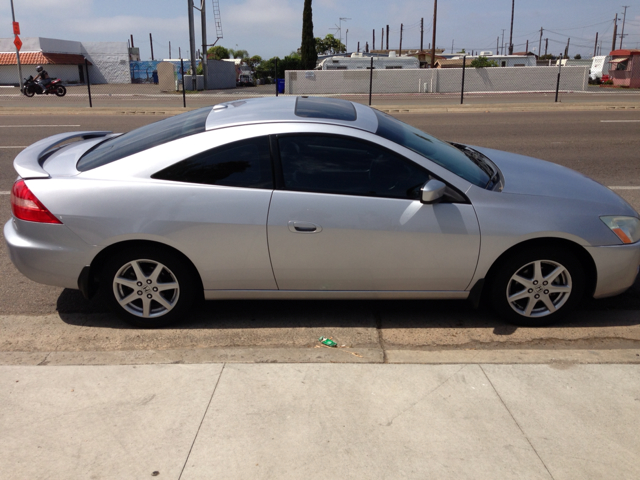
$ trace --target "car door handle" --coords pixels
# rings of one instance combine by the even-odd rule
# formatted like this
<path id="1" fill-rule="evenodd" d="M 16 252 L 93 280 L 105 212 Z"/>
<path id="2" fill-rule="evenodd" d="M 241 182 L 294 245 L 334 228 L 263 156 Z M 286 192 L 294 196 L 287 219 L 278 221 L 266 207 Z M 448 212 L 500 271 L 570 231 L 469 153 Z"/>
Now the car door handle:
<path id="1" fill-rule="evenodd" d="M 289 230 L 294 233 L 318 233 L 322 231 L 322 227 L 313 223 L 296 221 L 289 221 L 288 226 Z"/>

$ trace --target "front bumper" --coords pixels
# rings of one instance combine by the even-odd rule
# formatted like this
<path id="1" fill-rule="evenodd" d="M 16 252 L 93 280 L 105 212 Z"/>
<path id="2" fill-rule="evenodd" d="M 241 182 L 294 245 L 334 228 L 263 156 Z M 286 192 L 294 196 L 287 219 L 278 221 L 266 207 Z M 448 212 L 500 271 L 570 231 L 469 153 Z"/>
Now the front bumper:
<path id="1" fill-rule="evenodd" d="M 593 259 L 595 263 L 597 271 L 597 282 L 594 294 L 594 298 L 603 298 L 613 296 L 624 292 L 634 284 L 640 267 L 640 241 L 633 244 L 610 246 L 586 247 L 586 249 Z"/>
<path id="2" fill-rule="evenodd" d="M 19 271 L 28 278 L 39 283 L 66 288 L 78 289 L 78 279 L 84 266 L 89 265 L 95 254 L 95 247 L 83 241 L 64 225 L 46 224 L 24 221 L 13 218 L 5 224 L 3 232 L 10 259 Z"/>

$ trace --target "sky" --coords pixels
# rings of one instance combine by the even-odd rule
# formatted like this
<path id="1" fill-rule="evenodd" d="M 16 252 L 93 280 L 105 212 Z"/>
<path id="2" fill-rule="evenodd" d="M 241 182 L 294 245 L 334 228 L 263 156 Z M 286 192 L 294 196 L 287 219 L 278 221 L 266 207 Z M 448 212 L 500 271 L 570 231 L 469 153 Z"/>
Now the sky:
<path id="1" fill-rule="evenodd" d="M 142 61 L 152 59 L 149 34 L 153 35 L 154 59 L 169 58 L 169 44 L 172 58 L 178 58 L 178 51 L 187 59 L 189 48 L 187 0 L 13 0 L 16 18 L 20 25 L 22 37 L 41 37 L 81 41 L 129 41 L 132 34 L 134 46 L 139 48 Z M 524 51 L 528 39 L 530 52 L 538 53 L 542 28 L 542 54 L 548 37 L 548 53 L 558 54 L 564 51 L 569 39 L 569 55 L 590 58 L 593 54 L 597 32 L 600 53 L 605 54 L 611 50 L 615 14 L 619 13 L 618 35 L 622 29 L 623 4 L 628 4 L 622 48 L 640 48 L 640 2 L 627 0 L 545 0 L 529 1 L 515 0 L 513 32 L 514 52 Z M 330 33 L 341 37 L 350 52 L 357 51 L 358 41 L 362 52 L 367 41 L 371 49 L 375 28 L 376 48 L 380 48 L 381 31 L 389 25 L 389 48 L 398 50 L 403 24 L 403 50 L 420 48 L 420 20 L 424 19 L 423 45 L 425 50 L 432 42 L 433 0 L 312 0 L 314 37 L 323 37 Z M 276 56 L 282 58 L 300 47 L 301 39 L 303 0 L 218 0 L 222 34 L 216 45 L 234 49 L 242 49 L 266 59 Z M 439 0 L 438 5 L 436 46 L 448 53 L 461 51 L 496 51 L 497 44 L 507 46 L 509 41 L 512 0 Z M 13 37 L 11 21 L 11 0 L 0 0 L 0 38 Z M 213 0 L 206 0 L 207 44 L 216 42 L 216 27 L 213 11 Z M 195 10 L 196 44 L 202 45 L 200 12 Z M 198 7 L 202 0 L 193 0 Z M 618 36 L 616 48 L 621 44 Z"/>

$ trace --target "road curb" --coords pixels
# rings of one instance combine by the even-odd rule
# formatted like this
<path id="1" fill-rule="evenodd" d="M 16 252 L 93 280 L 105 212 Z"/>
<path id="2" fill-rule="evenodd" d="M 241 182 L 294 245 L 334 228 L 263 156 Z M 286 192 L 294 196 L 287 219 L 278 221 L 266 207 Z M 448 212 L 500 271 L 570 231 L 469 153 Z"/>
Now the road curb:
<path id="1" fill-rule="evenodd" d="M 99 351 L 11 352 L 0 352 L 0 365 L 27 366 L 115 365 L 183 364 L 234 363 L 353 363 L 378 364 L 382 363 L 397 364 L 549 364 L 560 369 L 567 368 L 574 364 L 640 364 L 640 349 L 511 349 L 477 350 L 473 349 L 423 350 L 399 349 L 383 350 L 379 348 L 329 348 L 307 347 L 302 348 L 244 347 L 156 350 Z"/>

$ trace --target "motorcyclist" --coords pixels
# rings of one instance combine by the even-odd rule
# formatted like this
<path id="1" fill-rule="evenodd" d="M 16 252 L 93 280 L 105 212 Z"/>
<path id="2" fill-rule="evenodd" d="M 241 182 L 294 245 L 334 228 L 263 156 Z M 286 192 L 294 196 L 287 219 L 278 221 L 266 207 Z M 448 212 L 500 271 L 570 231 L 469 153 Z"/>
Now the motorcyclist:
<path id="1" fill-rule="evenodd" d="M 48 84 L 52 82 L 47 71 L 42 68 L 44 67 L 40 66 L 36 66 L 36 70 L 38 74 L 34 79 L 38 84 L 41 88 L 43 93 L 45 92 Z"/>

